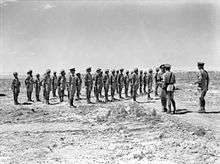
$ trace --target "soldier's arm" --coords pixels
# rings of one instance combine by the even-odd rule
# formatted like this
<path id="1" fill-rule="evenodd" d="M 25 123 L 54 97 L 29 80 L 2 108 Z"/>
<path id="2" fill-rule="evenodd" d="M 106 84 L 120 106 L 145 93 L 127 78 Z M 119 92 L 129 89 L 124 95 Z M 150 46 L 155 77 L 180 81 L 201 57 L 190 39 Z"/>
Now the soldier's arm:
<path id="1" fill-rule="evenodd" d="M 203 73 L 199 72 L 197 81 L 193 84 L 200 84 L 202 80 L 202 74 Z"/>
<path id="2" fill-rule="evenodd" d="M 15 85 L 15 80 L 13 80 L 11 86 L 12 91 L 14 91 Z"/>

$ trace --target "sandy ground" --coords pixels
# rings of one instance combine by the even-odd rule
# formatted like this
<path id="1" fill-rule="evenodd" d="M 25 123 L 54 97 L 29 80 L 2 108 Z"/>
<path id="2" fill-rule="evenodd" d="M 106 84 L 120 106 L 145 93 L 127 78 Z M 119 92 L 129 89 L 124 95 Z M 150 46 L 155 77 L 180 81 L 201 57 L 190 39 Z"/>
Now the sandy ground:
<path id="1" fill-rule="evenodd" d="M 75 102 L 78 108 L 69 108 L 67 101 L 58 104 L 58 98 L 51 98 L 52 105 L 47 105 L 42 102 L 25 105 L 14 106 L 12 102 L 11 94 L 7 88 L 6 96 L 0 98 L 0 163 L 119 163 L 123 164 L 132 163 L 196 163 L 200 164 L 207 163 L 220 163 L 220 151 L 219 147 L 220 141 L 220 101 L 220 92 L 213 85 L 207 95 L 207 114 L 201 114 L 197 113 L 198 107 L 198 96 L 194 86 L 187 84 L 180 84 L 176 93 L 176 97 L 178 114 L 172 115 L 161 113 L 160 100 L 154 96 L 152 101 L 148 101 L 145 95 L 138 97 L 138 104 L 129 99 L 114 102 L 97 104 L 87 105 L 85 99 Z M 25 93 L 21 92 L 20 102 L 26 102 Z M 85 98 L 84 93 L 81 97 Z"/>

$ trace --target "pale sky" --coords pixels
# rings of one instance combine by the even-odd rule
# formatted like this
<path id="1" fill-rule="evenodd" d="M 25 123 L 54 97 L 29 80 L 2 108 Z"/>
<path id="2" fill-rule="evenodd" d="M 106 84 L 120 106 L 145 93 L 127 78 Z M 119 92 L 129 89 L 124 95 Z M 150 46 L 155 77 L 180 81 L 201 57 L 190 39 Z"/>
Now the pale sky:
<path id="1" fill-rule="evenodd" d="M 87 66 L 92 66 L 95 70 L 97 67 L 106 68 L 121 68 L 132 69 L 136 67 L 143 69 L 154 68 L 163 63 L 170 63 L 175 70 L 196 70 L 196 65 L 197 61 L 205 61 L 207 70 L 220 70 L 220 50 L 219 46 L 220 40 L 220 6 L 218 1 L 207 1 L 197 0 L 193 1 L 181 0 L 177 2 L 169 0 L 143 1 L 101 1 L 43 1 L 1 0 L 0 3 L 0 38 L 1 42 L 0 57 L 0 75 L 7 74 L 17 71 L 21 74 L 25 74 L 29 69 L 33 69 L 35 73 L 43 73 L 48 68 L 58 71 L 74 67 L 79 71 L 84 72 Z"/>

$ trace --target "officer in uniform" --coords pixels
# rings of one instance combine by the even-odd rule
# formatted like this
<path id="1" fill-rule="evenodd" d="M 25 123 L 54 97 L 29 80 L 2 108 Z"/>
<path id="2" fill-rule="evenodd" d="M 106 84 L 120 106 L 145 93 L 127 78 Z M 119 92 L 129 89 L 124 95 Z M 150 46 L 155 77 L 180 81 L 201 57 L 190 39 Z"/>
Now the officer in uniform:
<path id="1" fill-rule="evenodd" d="M 58 83 L 57 81 L 58 89 L 58 93 L 60 101 L 61 102 L 65 101 L 64 100 L 65 91 L 66 87 L 66 75 L 65 77 L 66 74 L 64 70 L 61 70 L 60 75 L 58 78 Z"/>
<path id="2" fill-rule="evenodd" d="M 19 104 L 18 99 L 19 94 L 20 92 L 20 88 L 21 84 L 18 78 L 18 73 L 16 72 L 13 73 L 14 78 L 12 82 L 11 87 L 13 94 L 14 104 L 17 105 Z"/>
<path id="3" fill-rule="evenodd" d="M 163 63 L 160 67 L 159 79 L 158 83 L 160 90 L 160 95 L 162 107 L 162 111 L 165 112 L 167 112 L 167 106 L 166 108 L 167 104 L 167 98 L 166 91 L 166 87 L 163 82 L 164 76 L 163 78 L 165 71 L 165 66 Z"/>
<path id="4" fill-rule="evenodd" d="M 75 68 L 71 68 L 70 71 L 69 82 L 68 80 L 69 86 L 69 95 L 70 93 L 69 97 L 69 101 L 70 107 L 77 107 L 73 105 L 74 98 L 77 86 L 76 81 L 77 81 L 77 77 L 75 75 Z"/>
<path id="5" fill-rule="evenodd" d="M 91 73 L 91 67 L 90 67 L 86 69 L 85 81 L 84 79 L 85 82 L 86 92 L 87 103 L 91 103 L 90 97 L 91 99 L 91 93 L 93 85 L 93 79 Z"/>
<path id="6" fill-rule="evenodd" d="M 49 101 L 50 95 L 52 84 L 52 80 L 50 75 L 51 71 L 49 68 L 46 72 L 43 82 L 43 89 L 44 95 L 46 102 L 46 104 L 50 104 Z"/>
<path id="7" fill-rule="evenodd" d="M 34 84 L 35 82 L 35 89 L 36 101 L 40 101 L 40 97 L 39 99 L 40 95 L 39 97 L 42 84 L 42 81 L 40 79 L 40 74 L 36 74 L 36 78 Z"/>
<path id="8" fill-rule="evenodd" d="M 32 74 L 32 70 L 31 70 L 27 72 L 27 79 L 26 77 L 25 82 L 27 93 L 27 95 L 28 101 L 32 101 L 33 102 L 32 98 L 32 94 L 33 90 L 34 80 Z"/>
<path id="9" fill-rule="evenodd" d="M 153 70 L 151 69 L 149 69 L 147 77 L 148 93 L 148 99 L 151 99 L 150 94 L 152 92 L 153 78 Z"/>
<path id="10" fill-rule="evenodd" d="M 53 97 L 56 97 L 57 83 L 58 79 L 56 73 L 57 72 L 53 72 L 52 83 L 52 89 Z"/>
<path id="11" fill-rule="evenodd" d="M 158 90 L 159 84 L 158 83 L 160 80 L 159 72 L 159 68 L 156 68 L 156 72 L 154 76 L 155 86 L 155 96 L 158 96 Z"/>
<path id="12" fill-rule="evenodd" d="M 115 70 L 112 70 L 112 73 L 110 77 L 111 93 L 111 100 L 114 101 L 115 100 L 114 96 L 117 85 L 117 78 L 115 74 Z"/>
<path id="13" fill-rule="evenodd" d="M 76 86 L 77 84 L 77 93 L 76 96 L 77 94 L 77 99 L 75 100 L 81 100 L 80 96 L 81 94 L 82 81 L 81 74 L 79 73 L 76 74 L 77 78 L 76 84 L 77 82 Z"/>
<path id="14" fill-rule="evenodd" d="M 138 72 L 138 68 L 136 68 L 135 67 L 134 72 L 132 76 L 132 83 L 131 81 L 132 89 L 132 93 L 133 101 L 136 101 L 138 86 L 139 88 L 139 81 Z"/>
<path id="15" fill-rule="evenodd" d="M 125 97 L 128 98 L 128 92 L 130 79 L 129 75 L 129 71 L 127 69 L 126 74 L 124 78 L 125 92 Z"/>
<path id="16" fill-rule="evenodd" d="M 124 77 L 123 73 L 124 69 L 120 69 L 120 74 L 118 76 L 118 84 L 119 94 L 119 98 L 122 99 L 122 91 L 124 84 Z"/>
<path id="17" fill-rule="evenodd" d="M 143 92 L 142 93 L 143 80 L 143 71 L 141 69 L 139 77 L 139 92 L 141 96 Z"/>
<path id="18" fill-rule="evenodd" d="M 147 71 L 145 71 L 144 74 L 143 78 L 143 82 L 144 88 L 143 87 L 144 93 L 144 94 L 148 93 L 146 92 L 147 80 L 148 76 L 147 75 Z"/>
<path id="19" fill-rule="evenodd" d="M 94 77 L 95 84 L 94 85 L 94 94 L 96 98 L 96 102 L 100 102 L 99 98 L 100 94 L 100 89 L 101 87 L 100 86 L 102 82 L 100 81 L 102 81 L 101 76 L 101 70 L 99 67 L 96 71 L 96 73 Z"/>
<path id="20" fill-rule="evenodd" d="M 174 73 L 169 70 L 171 70 L 171 66 L 170 64 L 166 64 L 165 67 L 166 72 L 164 73 L 163 84 L 166 88 L 167 97 L 168 105 L 168 109 L 167 113 L 171 113 L 171 103 L 173 107 L 173 115 L 176 111 L 176 104 L 174 98 L 174 93 L 175 89 L 174 85 L 176 82 L 175 75 Z"/>
<path id="21" fill-rule="evenodd" d="M 198 62 L 198 70 L 199 68 L 198 80 L 194 83 L 197 84 L 198 84 L 198 90 L 200 94 L 199 100 L 200 108 L 199 112 L 202 113 L 206 112 L 205 107 L 205 96 L 208 90 L 209 85 L 209 81 L 210 81 L 208 72 L 204 69 L 204 63 L 202 62 Z"/>
<path id="22" fill-rule="evenodd" d="M 108 102 L 109 101 L 108 96 L 110 82 L 109 71 L 110 70 L 106 70 L 105 73 L 104 77 L 103 78 L 104 89 L 105 95 L 105 102 Z"/>

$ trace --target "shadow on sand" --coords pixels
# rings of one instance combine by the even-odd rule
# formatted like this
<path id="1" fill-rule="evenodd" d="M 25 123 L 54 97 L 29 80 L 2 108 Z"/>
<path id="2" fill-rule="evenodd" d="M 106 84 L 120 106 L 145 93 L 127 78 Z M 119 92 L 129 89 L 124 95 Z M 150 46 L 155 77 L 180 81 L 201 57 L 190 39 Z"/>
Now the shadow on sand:
<path id="1" fill-rule="evenodd" d="M 142 104 L 145 103 L 156 103 L 156 101 L 148 100 L 150 101 L 138 101 L 136 102 Z"/>
<path id="2" fill-rule="evenodd" d="M 21 103 L 21 105 L 32 105 L 32 103 L 28 102 L 23 102 L 25 103 Z"/>
<path id="3" fill-rule="evenodd" d="M 204 114 L 220 114 L 220 111 L 207 111 L 209 112 L 204 112 Z"/>
<path id="4" fill-rule="evenodd" d="M 175 114 L 180 114 L 193 113 L 193 111 L 190 111 L 186 109 L 177 109 Z"/>

